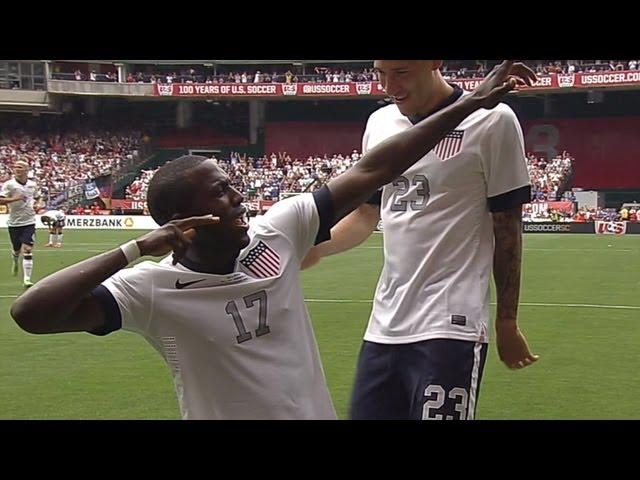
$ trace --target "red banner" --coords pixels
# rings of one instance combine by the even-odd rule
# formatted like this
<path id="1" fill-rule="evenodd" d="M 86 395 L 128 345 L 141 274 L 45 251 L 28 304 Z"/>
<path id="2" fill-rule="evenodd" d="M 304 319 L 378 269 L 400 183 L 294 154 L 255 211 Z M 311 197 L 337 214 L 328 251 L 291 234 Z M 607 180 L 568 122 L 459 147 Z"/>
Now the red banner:
<path id="1" fill-rule="evenodd" d="M 545 90 L 569 88 L 587 88 L 617 86 L 632 85 L 636 85 L 640 86 L 640 71 L 635 70 L 631 71 L 612 71 L 593 73 L 559 74 L 538 75 L 538 81 L 531 87 L 523 87 L 522 90 Z M 472 79 L 450 79 L 449 82 L 454 83 L 466 90 L 470 91 L 476 88 L 483 79 L 474 78 Z"/>
<path id="2" fill-rule="evenodd" d="M 191 96 L 224 97 L 230 96 L 255 97 L 302 96 L 306 97 L 376 95 L 385 95 L 380 82 L 350 82 L 348 83 L 297 83 L 285 84 L 281 83 L 263 84 L 242 83 L 224 84 L 154 84 L 154 96 Z"/>
<path id="3" fill-rule="evenodd" d="M 537 215 L 550 209 L 555 210 L 561 211 L 572 214 L 574 213 L 574 203 L 570 201 L 551 201 L 547 202 L 533 202 L 522 206 L 523 210 Z"/>
<path id="4" fill-rule="evenodd" d="M 633 71 L 616 71 L 593 73 L 584 73 L 576 75 L 576 86 L 585 88 L 592 87 L 614 86 L 623 85 L 640 85 L 640 71 L 635 70 Z"/>
<path id="5" fill-rule="evenodd" d="M 265 212 L 272 206 L 276 203 L 275 201 L 271 200 L 261 200 L 260 199 L 259 204 L 260 211 Z"/>
<path id="6" fill-rule="evenodd" d="M 531 87 L 522 87 L 523 90 L 534 90 L 558 88 L 558 83 L 557 74 L 551 75 L 542 75 L 538 76 L 538 81 Z M 483 80 L 483 78 L 472 78 L 470 79 L 447 79 L 448 82 L 456 84 L 465 90 L 470 91 L 474 90 Z M 563 81 L 563 86 L 569 86 L 564 83 Z"/>
<path id="7" fill-rule="evenodd" d="M 241 83 L 221 84 L 217 83 L 203 84 L 153 84 L 154 96 L 194 97 L 280 97 L 289 96 L 306 97 L 375 96 L 385 96 L 384 91 L 380 82 L 349 82 L 337 83 L 330 82 L 326 83 L 277 83 L 265 84 Z M 549 90 L 569 88 L 585 88 L 640 85 L 640 69 L 630 71 L 612 71 L 592 73 L 558 74 L 552 74 L 540 75 L 537 82 L 531 87 L 523 87 L 522 90 Z M 474 90 L 483 79 L 478 77 L 469 79 L 449 79 L 448 81 L 456 84 L 468 91 Z"/>
<path id="8" fill-rule="evenodd" d="M 272 205 L 276 203 L 275 201 L 271 200 L 253 200 L 248 202 L 249 204 L 249 209 L 254 212 L 259 212 L 259 214 L 264 214 Z"/>
<path id="9" fill-rule="evenodd" d="M 111 209 L 120 208 L 123 210 L 144 210 L 146 206 L 146 201 L 138 201 L 126 199 L 111 199 Z"/>

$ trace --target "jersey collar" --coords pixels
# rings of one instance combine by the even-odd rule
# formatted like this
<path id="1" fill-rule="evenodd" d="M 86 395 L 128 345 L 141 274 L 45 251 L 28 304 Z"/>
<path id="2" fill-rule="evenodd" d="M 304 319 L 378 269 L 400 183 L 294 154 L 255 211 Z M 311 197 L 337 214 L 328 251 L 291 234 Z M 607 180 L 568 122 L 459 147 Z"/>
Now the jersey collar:
<path id="1" fill-rule="evenodd" d="M 452 104 L 456 101 L 462 96 L 463 92 L 462 88 L 455 84 L 448 83 L 453 87 L 454 91 L 440 104 L 434 109 L 425 115 L 406 116 L 413 125 L 414 125 L 425 119 L 430 116 Z"/>
<path id="2" fill-rule="evenodd" d="M 209 271 L 204 267 L 185 258 L 183 258 L 178 262 L 177 266 L 195 273 L 203 273 L 201 274 L 211 275 L 205 279 L 208 280 L 201 286 L 206 287 L 224 285 L 242 282 L 243 281 L 248 278 L 243 272 L 237 271 L 227 274 L 220 274 Z"/>

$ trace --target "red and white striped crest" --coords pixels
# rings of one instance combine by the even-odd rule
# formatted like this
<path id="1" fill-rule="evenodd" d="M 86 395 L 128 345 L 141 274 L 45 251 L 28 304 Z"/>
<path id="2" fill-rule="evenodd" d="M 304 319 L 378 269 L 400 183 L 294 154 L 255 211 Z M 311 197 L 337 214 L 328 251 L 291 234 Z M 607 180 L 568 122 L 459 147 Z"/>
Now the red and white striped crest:
<path id="1" fill-rule="evenodd" d="M 461 150 L 464 133 L 464 130 L 452 130 L 435 146 L 434 151 L 439 158 L 444 161 L 457 154 Z"/>

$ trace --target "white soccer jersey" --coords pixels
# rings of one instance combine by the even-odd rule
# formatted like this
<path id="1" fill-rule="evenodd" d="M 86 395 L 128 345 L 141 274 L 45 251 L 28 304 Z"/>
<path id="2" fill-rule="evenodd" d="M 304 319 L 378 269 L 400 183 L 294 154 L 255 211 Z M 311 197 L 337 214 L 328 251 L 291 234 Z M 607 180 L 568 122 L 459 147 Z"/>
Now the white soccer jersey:
<path id="1" fill-rule="evenodd" d="M 150 261 L 122 270 L 103 283 L 115 299 L 121 316 L 122 328 L 139 333 L 159 352 L 171 369 L 183 419 L 335 419 L 336 415 L 327 387 L 311 322 L 304 302 L 299 280 L 299 264 L 314 243 L 320 224 L 319 216 L 312 194 L 303 194 L 278 203 L 253 223 L 249 233 L 252 242 L 240 253 L 234 273 L 226 275 L 207 274 L 191 270 L 180 264 L 173 266 L 169 256 L 158 263 Z"/>
<path id="2" fill-rule="evenodd" d="M 26 184 L 22 184 L 13 178 L 4 183 L 0 192 L 0 197 L 14 197 L 21 194 L 26 196 L 25 200 L 18 201 L 7 204 L 9 215 L 7 225 L 11 227 L 17 227 L 21 226 L 34 225 L 36 222 L 34 207 L 34 199 L 38 199 L 40 195 L 36 182 L 32 180 L 27 180 Z"/>
<path id="3" fill-rule="evenodd" d="M 64 213 L 62 211 L 58 210 L 51 210 L 46 212 L 41 216 L 51 219 L 52 221 L 59 222 L 64 221 L 66 217 Z"/>
<path id="4" fill-rule="evenodd" d="M 385 186 L 382 193 L 381 207 L 384 241 L 384 264 L 376 291 L 373 308 L 364 340 L 389 344 L 411 343 L 434 338 L 447 338 L 488 343 L 489 321 L 489 285 L 492 269 L 494 243 L 493 226 L 488 199 L 519 189 L 518 197 L 527 196 L 529 181 L 526 165 L 522 132 L 515 114 L 507 105 L 501 104 L 491 110 L 479 110 L 470 115 L 430 152 L 391 184 Z M 401 114 L 396 105 L 390 105 L 373 113 L 369 119 L 363 140 L 364 152 L 393 135 L 412 126 L 410 120 Z"/>

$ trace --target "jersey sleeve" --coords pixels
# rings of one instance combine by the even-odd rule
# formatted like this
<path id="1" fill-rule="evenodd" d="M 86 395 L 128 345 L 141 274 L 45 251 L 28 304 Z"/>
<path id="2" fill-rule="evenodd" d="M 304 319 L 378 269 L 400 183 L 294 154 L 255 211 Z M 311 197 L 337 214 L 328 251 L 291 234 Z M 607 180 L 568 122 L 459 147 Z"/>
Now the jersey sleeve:
<path id="1" fill-rule="evenodd" d="M 0 190 L 0 197 L 10 197 L 11 190 L 11 183 L 8 181 L 3 183 L 2 187 Z"/>
<path id="2" fill-rule="evenodd" d="M 501 212 L 530 202 L 530 179 L 527 171 L 523 133 L 515 113 L 508 107 L 495 112 L 494 120 L 488 124 L 487 130 L 484 134 L 485 142 L 482 157 L 482 167 L 487 187 L 487 196 L 491 212 Z"/>
<path id="3" fill-rule="evenodd" d="M 334 209 L 330 192 L 328 187 L 324 186 L 312 193 L 305 193 L 278 202 L 267 211 L 262 222 L 267 227 L 277 231 L 288 238 L 295 248 L 297 257 L 302 260 L 308 251 L 313 245 L 330 239 L 330 229 L 333 225 Z"/>
<path id="4" fill-rule="evenodd" d="M 365 130 L 362 139 L 361 151 L 363 156 L 369 149 L 368 146 L 371 126 L 370 128 L 371 122 L 369 117 L 369 119 L 365 127 Z"/>
<path id="5" fill-rule="evenodd" d="M 93 290 L 91 294 L 98 300 L 101 305 L 106 317 L 105 327 L 99 331 L 89 332 L 98 335 L 105 335 L 119 329 L 129 330 L 144 335 L 148 328 L 151 317 L 151 298 L 150 291 L 152 287 L 152 281 L 149 277 L 149 270 L 144 267 L 146 262 L 131 268 L 127 268 L 119 271 Z"/>

